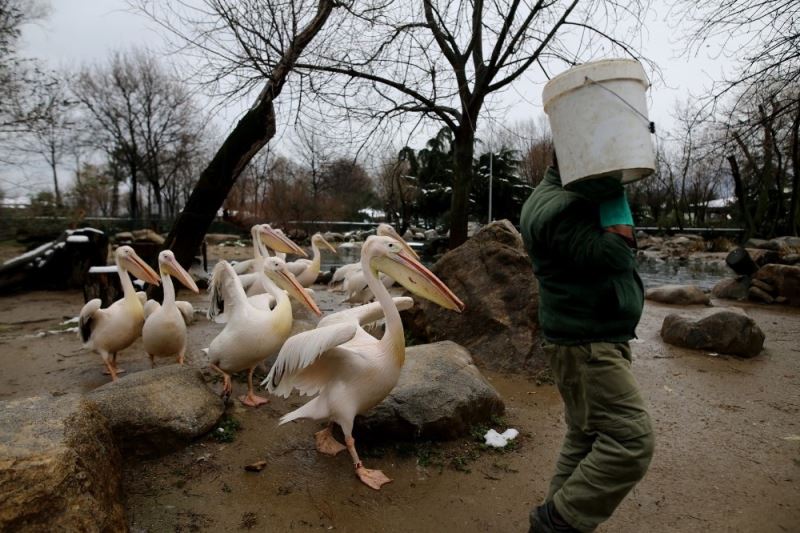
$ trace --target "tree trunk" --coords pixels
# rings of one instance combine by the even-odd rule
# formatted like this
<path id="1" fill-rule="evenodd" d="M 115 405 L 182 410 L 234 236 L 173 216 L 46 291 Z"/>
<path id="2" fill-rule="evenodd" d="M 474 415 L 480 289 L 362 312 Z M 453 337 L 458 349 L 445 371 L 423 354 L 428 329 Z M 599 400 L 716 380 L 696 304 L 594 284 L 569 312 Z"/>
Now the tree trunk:
<path id="1" fill-rule="evenodd" d="M 746 196 L 739 168 L 735 155 L 729 155 L 727 158 L 731 168 L 732 177 L 734 181 L 735 191 L 743 221 L 745 225 L 745 231 L 744 242 L 752 236 L 754 229 L 754 223 L 751 214 L 747 205 Z"/>
<path id="2" fill-rule="evenodd" d="M 469 204 L 469 194 L 472 180 L 474 147 L 474 132 L 469 125 L 454 132 L 453 151 L 454 168 L 450 218 L 450 238 L 449 245 L 451 250 L 467 241 Z"/>
<path id="3" fill-rule="evenodd" d="M 201 175 L 186 204 L 167 237 L 165 247 L 171 249 L 180 263 L 187 268 L 191 265 L 192 259 L 199 248 L 208 229 L 238 177 L 252 158 L 274 136 L 276 129 L 273 102 L 280 93 L 288 76 L 302 52 L 322 28 L 327 20 L 334 5 L 334 0 L 319 0 L 316 16 L 297 34 L 273 69 L 256 103 L 236 125 Z"/>
<path id="4" fill-rule="evenodd" d="M 797 111 L 792 125 L 791 146 L 791 152 L 793 172 L 791 195 L 790 206 L 788 216 L 788 224 L 789 232 L 794 235 L 798 235 L 798 231 L 800 227 L 798 208 L 798 204 L 800 199 L 800 97 L 797 102 Z"/>

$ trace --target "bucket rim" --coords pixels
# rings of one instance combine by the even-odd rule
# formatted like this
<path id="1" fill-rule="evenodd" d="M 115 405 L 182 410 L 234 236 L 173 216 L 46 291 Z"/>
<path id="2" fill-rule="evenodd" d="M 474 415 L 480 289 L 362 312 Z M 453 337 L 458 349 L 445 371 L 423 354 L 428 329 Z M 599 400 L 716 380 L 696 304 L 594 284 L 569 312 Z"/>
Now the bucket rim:
<path id="1" fill-rule="evenodd" d="M 651 85 L 643 66 L 638 60 L 626 58 L 611 58 L 584 63 L 571 68 L 559 74 L 547 82 L 542 92 L 542 101 L 545 112 L 552 101 L 585 85 L 587 76 L 597 82 L 613 80 L 633 80 L 642 82 L 646 91 Z"/>

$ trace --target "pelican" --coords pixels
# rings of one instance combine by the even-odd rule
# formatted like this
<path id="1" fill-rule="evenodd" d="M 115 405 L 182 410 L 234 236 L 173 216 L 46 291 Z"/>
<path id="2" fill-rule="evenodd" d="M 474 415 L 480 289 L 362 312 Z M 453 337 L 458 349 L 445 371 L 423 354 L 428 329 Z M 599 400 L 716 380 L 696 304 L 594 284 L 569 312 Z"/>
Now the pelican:
<path id="1" fill-rule="evenodd" d="M 252 376 L 257 365 L 263 360 L 277 353 L 291 332 L 293 319 L 289 295 L 299 300 L 318 316 L 322 314 L 315 303 L 303 289 L 281 259 L 272 257 L 265 260 L 263 270 L 266 274 L 261 280 L 267 291 L 275 298 L 276 304 L 272 310 L 259 308 L 250 303 L 238 277 L 228 262 L 220 261 L 213 270 L 211 285 L 211 306 L 209 310 L 210 319 L 220 311 L 224 302 L 225 312 L 228 316 L 226 326 L 211 343 L 208 352 L 211 367 L 223 375 L 223 396 L 230 395 L 232 388 L 230 374 L 248 369 L 248 394 L 239 398 L 243 404 L 254 407 L 267 403 L 267 399 L 254 394 Z"/>
<path id="2" fill-rule="evenodd" d="M 269 224 L 259 224 L 250 229 L 253 237 L 254 258 L 251 264 L 251 272 L 238 275 L 248 296 L 263 294 L 265 290 L 263 284 L 259 281 L 264 274 L 259 271 L 263 269 L 263 261 L 270 256 L 270 249 L 274 252 L 276 256 L 292 253 L 298 255 L 307 256 L 306 252 L 284 234 L 281 230 L 272 228 Z"/>
<path id="3" fill-rule="evenodd" d="M 199 290 L 193 279 L 181 266 L 176 259 L 173 252 L 169 250 L 160 251 L 158 258 L 160 275 L 163 288 L 163 303 L 159 304 L 154 300 L 149 300 L 145 306 L 145 321 L 142 331 L 143 344 L 151 362 L 151 367 L 155 367 L 155 357 L 177 356 L 179 364 L 183 365 L 187 341 L 186 320 L 184 313 L 177 304 L 181 303 L 191 305 L 187 302 L 175 302 L 175 292 L 171 276 L 175 276 L 182 284 L 197 294 Z"/>
<path id="4" fill-rule="evenodd" d="M 345 279 L 342 288 L 347 295 L 343 303 L 357 304 L 359 305 L 364 304 L 372 300 L 374 296 L 367 283 L 363 270 L 359 268 L 348 275 Z M 380 275 L 380 281 L 387 289 L 393 285 L 395 281 L 390 277 L 382 273 Z"/>
<path id="5" fill-rule="evenodd" d="M 378 280 L 377 272 L 385 272 L 415 294 L 430 300 L 445 308 L 460 312 L 465 306 L 436 276 L 412 257 L 399 241 L 388 237 L 372 236 L 367 239 L 361 251 L 361 264 L 369 285 L 378 302 L 332 315 L 320 321 L 316 329 L 295 335 L 286 341 L 267 377 L 262 382 L 271 393 L 287 397 L 295 387 L 301 394 L 318 395 L 298 409 L 282 417 L 280 424 L 303 418 L 329 421 L 328 427 L 315 434 L 317 450 L 324 454 L 335 455 L 345 449 L 349 451 L 357 475 L 362 482 L 376 490 L 391 480 L 379 470 L 367 470 L 359 459 L 352 434 L 354 416 L 367 411 L 384 399 L 397 383 L 405 357 L 404 332 L 398 309 L 388 291 Z M 380 340 L 363 330 L 361 315 L 374 313 L 377 308 L 385 317 L 386 331 Z M 343 430 L 346 446 L 335 440 L 331 431 L 333 423 L 339 424 Z"/>
<path id="6" fill-rule="evenodd" d="M 321 255 L 320 246 L 325 245 L 332 253 L 337 253 L 335 248 L 325 240 L 323 236 L 319 233 L 315 233 L 311 239 L 311 244 L 313 252 L 313 260 L 301 259 L 288 263 L 287 266 L 292 273 L 297 277 L 298 282 L 304 287 L 309 287 L 314 284 L 319 274 L 320 269 Z"/>
<path id="7" fill-rule="evenodd" d="M 141 334 L 144 321 L 144 293 L 137 293 L 128 274 L 129 271 L 138 278 L 151 284 L 158 285 L 160 281 L 154 270 L 141 259 L 130 246 L 119 246 L 115 252 L 115 260 L 124 296 L 105 309 L 101 309 L 101 300 L 97 298 L 91 300 L 83 306 L 79 319 L 79 330 L 84 346 L 100 354 L 112 380 L 116 380 L 120 371 L 116 365 L 116 354 L 131 345 Z"/>
<path id="8" fill-rule="evenodd" d="M 348 301 L 351 303 L 364 303 L 373 297 L 362 280 L 357 283 L 358 289 L 354 288 L 355 284 L 348 284 L 352 286 L 349 290 L 345 286 L 345 280 L 352 275 L 358 275 L 361 269 L 360 262 L 345 264 L 338 268 L 334 273 L 328 286 L 335 290 L 335 285 L 342 282 L 342 290 L 349 293 Z M 402 244 L 408 253 L 419 261 L 419 256 L 394 229 L 390 224 L 382 223 L 377 226 L 376 235 L 393 238 Z M 354 297 L 356 293 L 364 290 L 366 289 L 365 299 Z"/>

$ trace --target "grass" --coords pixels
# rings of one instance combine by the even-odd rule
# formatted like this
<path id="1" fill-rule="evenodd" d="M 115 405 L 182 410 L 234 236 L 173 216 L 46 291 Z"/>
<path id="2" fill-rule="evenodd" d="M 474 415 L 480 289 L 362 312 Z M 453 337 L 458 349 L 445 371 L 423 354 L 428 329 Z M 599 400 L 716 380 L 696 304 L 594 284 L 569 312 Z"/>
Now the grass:
<path id="1" fill-rule="evenodd" d="M 231 416 L 225 415 L 214 429 L 212 432 L 213 437 L 219 442 L 224 443 L 234 442 L 237 433 L 241 427 L 240 422 Z"/>

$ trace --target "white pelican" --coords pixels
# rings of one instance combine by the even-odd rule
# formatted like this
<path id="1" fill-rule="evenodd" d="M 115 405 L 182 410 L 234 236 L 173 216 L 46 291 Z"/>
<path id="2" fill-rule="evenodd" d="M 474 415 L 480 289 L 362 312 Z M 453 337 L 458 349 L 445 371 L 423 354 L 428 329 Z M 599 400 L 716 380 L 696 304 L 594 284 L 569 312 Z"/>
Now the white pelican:
<path id="1" fill-rule="evenodd" d="M 345 287 L 345 280 L 352 275 L 358 275 L 361 270 L 360 261 L 355 263 L 345 264 L 338 268 L 334 273 L 328 286 L 336 291 L 335 287 L 338 283 L 342 283 L 342 291 L 349 293 L 347 301 L 351 303 L 364 303 L 373 297 L 363 280 L 351 284 L 349 289 Z M 390 224 L 382 223 L 377 226 L 376 234 L 380 236 L 384 236 L 392 238 L 401 243 L 411 256 L 419 261 L 419 256 L 394 229 Z M 366 294 L 362 297 L 357 297 L 356 294 L 366 288 Z"/>
<path id="2" fill-rule="evenodd" d="M 91 300 L 84 305 L 80 313 L 79 322 L 79 330 L 84 346 L 100 354 L 112 380 L 116 380 L 119 370 L 116 366 L 116 354 L 131 345 L 141 334 L 144 321 L 144 312 L 143 307 L 144 293 L 136 293 L 127 271 L 129 271 L 139 279 L 158 286 L 159 280 L 154 270 L 141 259 L 130 246 L 119 246 L 115 252 L 115 260 L 124 296 L 105 309 L 101 309 L 101 300 L 97 298 Z"/>
<path id="3" fill-rule="evenodd" d="M 263 274 L 257 271 L 263 267 L 263 261 L 270 256 L 270 250 L 283 259 L 286 253 L 307 256 L 306 252 L 284 234 L 281 230 L 272 228 L 269 224 L 254 225 L 251 231 L 253 238 L 254 258 L 251 264 L 251 271 L 247 273 L 238 275 L 248 296 L 263 294 L 265 290 L 263 284 L 259 281 Z"/>
<path id="4" fill-rule="evenodd" d="M 220 261 L 213 270 L 210 290 L 211 294 L 210 319 L 223 308 L 228 316 L 226 326 L 211 343 L 208 351 L 210 366 L 222 374 L 224 381 L 222 394 L 227 397 L 232 391 L 230 374 L 248 369 L 248 395 L 239 398 L 243 404 L 254 407 L 267 403 L 267 399 L 254 395 L 252 377 L 255 367 L 263 360 L 277 353 L 291 332 L 293 319 L 289 295 L 301 301 L 318 316 L 322 313 L 279 258 L 272 257 L 265 260 L 262 281 L 266 289 L 276 300 L 274 309 L 264 309 L 256 307 L 249 302 L 238 276 L 226 261 Z M 280 289 L 275 283 L 281 284 Z"/>
<path id="5" fill-rule="evenodd" d="M 287 397 L 295 387 L 304 395 L 319 394 L 303 406 L 280 419 L 280 425 L 303 417 L 318 420 L 329 419 L 329 427 L 315 434 L 317 449 L 322 453 L 335 455 L 346 448 L 333 438 L 331 428 L 334 422 L 340 425 L 358 477 L 366 484 L 376 490 L 391 480 L 380 471 L 366 469 L 359 459 L 352 434 L 354 416 L 367 411 L 384 399 L 397 383 L 405 357 L 405 339 L 399 312 L 388 291 L 378 280 L 376 272 L 383 271 L 414 293 L 446 308 L 461 312 L 463 303 L 432 273 L 409 254 L 399 241 L 387 237 L 373 236 L 367 239 L 361 251 L 361 262 L 369 285 L 377 299 L 376 303 L 332 315 L 320 321 L 316 329 L 295 335 L 286 341 L 266 379 L 262 383 L 274 394 Z M 379 308 L 386 317 L 386 331 L 381 339 L 376 339 L 361 327 L 359 315 L 372 313 Z"/>
<path id="6" fill-rule="evenodd" d="M 257 224 L 251 227 L 251 235 L 253 247 L 254 258 L 237 262 L 232 265 L 235 272 L 240 275 L 253 272 L 255 263 L 259 256 L 259 254 L 269 256 L 269 251 L 263 248 L 259 249 L 258 245 L 261 241 L 259 235 L 266 228 L 279 234 L 285 237 L 283 231 L 279 229 L 274 229 L 268 224 Z M 307 253 L 301 248 L 295 245 L 290 252 L 307 258 Z M 276 255 L 285 260 L 285 252 L 276 252 Z"/>
<path id="7" fill-rule="evenodd" d="M 321 252 L 319 247 L 325 245 L 332 253 L 337 253 L 335 248 L 325 240 L 323 236 L 319 233 L 315 233 L 311 239 L 311 244 L 313 252 L 313 256 L 312 260 L 302 259 L 287 263 L 287 267 L 297 278 L 298 282 L 304 287 L 309 287 L 314 284 L 319 274 L 321 259 Z"/>
<path id="8" fill-rule="evenodd" d="M 343 303 L 357 304 L 359 305 L 364 304 L 372 300 L 374 296 L 367 283 L 366 277 L 360 268 L 352 272 L 345 278 L 342 287 L 347 296 Z M 382 273 L 380 275 L 380 281 L 387 289 L 394 284 L 394 279 Z"/>
<path id="9" fill-rule="evenodd" d="M 173 252 L 169 250 L 160 251 L 158 258 L 161 280 L 163 288 L 163 303 L 159 304 L 154 300 L 149 300 L 145 307 L 146 318 L 142 331 L 142 337 L 145 350 L 151 360 L 151 367 L 155 366 L 155 357 L 177 356 L 179 364 L 183 365 L 187 341 L 186 318 L 175 300 L 175 292 L 171 276 L 175 276 L 182 284 L 197 294 L 199 290 L 193 279 L 181 266 L 176 259 Z M 189 302 L 180 302 L 186 304 Z"/>

